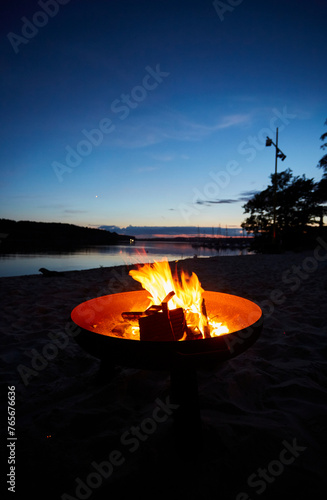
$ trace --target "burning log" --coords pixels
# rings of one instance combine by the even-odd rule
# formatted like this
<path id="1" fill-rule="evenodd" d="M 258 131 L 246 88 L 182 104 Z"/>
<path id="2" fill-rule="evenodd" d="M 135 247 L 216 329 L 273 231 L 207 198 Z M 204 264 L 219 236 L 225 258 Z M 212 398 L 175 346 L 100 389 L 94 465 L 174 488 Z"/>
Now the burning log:
<path id="1" fill-rule="evenodd" d="M 209 338 L 211 337 L 210 333 L 210 329 L 208 319 L 205 302 L 205 300 L 203 297 L 201 304 L 201 311 L 204 321 L 204 338 Z"/>
<path id="2" fill-rule="evenodd" d="M 169 300 L 176 294 L 172 290 L 164 299 L 160 305 L 152 305 L 144 311 L 128 311 L 122 313 L 122 318 L 127 321 L 134 322 L 138 321 L 140 332 L 140 340 L 157 340 L 165 341 L 180 340 L 183 338 L 189 339 L 210 338 L 210 329 L 204 297 L 202 300 L 201 307 L 201 312 L 204 324 L 203 329 L 203 336 L 200 330 L 194 329 L 187 326 L 184 309 L 181 307 L 175 309 L 169 310 L 168 305 Z"/>
<path id="3" fill-rule="evenodd" d="M 171 310 L 168 309 L 168 301 L 176 294 L 172 290 L 164 299 L 160 305 L 152 305 L 142 312 L 122 312 L 122 318 L 131 321 L 138 320 L 140 331 L 140 340 L 160 340 L 165 341 L 179 340 L 183 337 L 186 327 L 184 312 L 182 308 L 179 308 Z"/>
<path id="4" fill-rule="evenodd" d="M 166 341 L 179 340 L 183 337 L 185 326 L 185 321 L 183 309 L 181 308 L 169 311 L 167 307 L 163 307 L 162 310 L 154 314 L 139 319 L 140 335 L 140 340 L 153 340 Z"/>

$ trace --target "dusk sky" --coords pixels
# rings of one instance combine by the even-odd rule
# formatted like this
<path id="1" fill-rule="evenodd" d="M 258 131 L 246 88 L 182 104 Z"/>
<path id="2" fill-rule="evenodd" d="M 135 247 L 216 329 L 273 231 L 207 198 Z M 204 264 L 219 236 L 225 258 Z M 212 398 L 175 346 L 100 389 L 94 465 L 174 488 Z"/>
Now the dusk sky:
<path id="1" fill-rule="evenodd" d="M 220 2 L 208 0 L 158 0 L 154 1 L 110 0 L 4 1 L 1 17 L 2 101 L 1 139 L 1 218 L 70 223 L 89 226 L 239 226 L 245 217 L 242 206 L 254 193 L 265 188 L 274 169 L 275 148 L 264 147 L 267 134 L 275 141 L 275 130 L 279 126 L 279 147 L 288 157 L 278 164 L 279 171 L 289 168 L 296 174 L 320 180 L 322 173 L 316 166 L 322 155 L 320 136 L 326 131 L 327 105 L 326 28 L 327 4 L 325 0 L 300 1 L 224 0 Z"/>

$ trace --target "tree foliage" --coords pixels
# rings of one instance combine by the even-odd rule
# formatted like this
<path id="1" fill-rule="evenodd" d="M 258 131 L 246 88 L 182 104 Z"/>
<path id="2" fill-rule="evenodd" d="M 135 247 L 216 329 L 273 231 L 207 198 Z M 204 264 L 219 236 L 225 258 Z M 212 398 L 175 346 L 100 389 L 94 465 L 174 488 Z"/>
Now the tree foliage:
<path id="1" fill-rule="evenodd" d="M 263 191 L 257 194 L 243 206 L 245 213 L 249 214 L 246 220 L 242 223 L 242 227 L 247 231 L 255 234 L 264 233 L 272 234 L 274 211 L 274 201 L 276 201 L 276 224 L 280 238 L 285 238 L 286 235 L 297 233 L 303 233 L 309 225 L 319 224 L 321 209 L 319 204 L 320 202 L 317 190 L 317 185 L 313 179 L 308 179 L 305 175 L 293 177 L 292 170 L 288 169 L 284 171 L 270 176 L 271 180 L 271 184 Z M 276 183 L 276 195 L 275 192 L 275 181 Z"/>
<path id="2" fill-rule="evenodd" d="M 320 160 L 318 164 L 318 168 L 322 168 L 324 171 L 323 177 L 322 178 L 318 184 L 317 189 L 317 196 L 318 196 L 321 203 L 325 203 L 327 200 L 327 154 L 325 154 Z M 321 135 L 320 140 L 325 142 L 321 145 L 321 149 L 325 150 L 326 148 L 327 150 L 327 132 L 325 132 L 325 133 Z M 327 121 L 326 119 L 325 124 L 327 127 Z"/>
<path id="3" fill-rule="evenodd" d="M 318 163 L 318 168 L 322 168 L 324 171 L 324 177 L 327 177 L 327 154 L 325 154 L 320 160 Z M 327 150 L 327 132 L 325 132 L 325 133 L 321 135 L 320 140 L 322 141 L 326 141 L 321 145 L 321 149 L 325 150 L 326 148 Z M 326 118 L 325 124 L 327 127 L 327 120 Z"/>

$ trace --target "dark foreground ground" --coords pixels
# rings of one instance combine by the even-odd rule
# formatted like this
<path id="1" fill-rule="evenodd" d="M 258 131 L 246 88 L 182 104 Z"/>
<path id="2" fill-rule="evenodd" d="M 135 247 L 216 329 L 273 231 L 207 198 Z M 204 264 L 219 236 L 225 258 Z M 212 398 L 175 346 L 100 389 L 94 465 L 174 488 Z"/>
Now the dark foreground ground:
<path id="1" fill-rule="evenodd" d="M 327 436 L 327 248 L 317 244 L 316 250 L 302 254 L 262 255 L 189 260 L 182 263 L 184 269 L 196 271 L 204 289 L 240 295 L 258 303 L 266 314 L 261 338 L 243 354 L 213 369 L 198 371 L 199 396 L 202 422 L 202 449 L 196 452 L 193 432 L 189 431 L 184 453 L 176 449 L 173 438 L 171 409 L 169 405 L 169 373 L 139 370 L 118 366 L 105 376 L 99 374 L 100 362 L 83 351 L 69 333 L 67 323 L 73 306 L 95 296 L 139 289 L 124 267 L 65 273 L 56 277 L 30 276 L 1 279 L 1 401 L 7 413 L 7 386 L 15 386 L 15 429 L 17 440 L 14 445 L 16 493 L 12 498 L 68 499 L 135 498 L 254 500 L 292 498 L 301 500 L 326 498 Z M 7 460 L 1 470 L 3 486 L 10 468 Z M 2 420 L 7 438 L 6 420 Z M 5 459 L 11 452 L 7 447 Z"/>

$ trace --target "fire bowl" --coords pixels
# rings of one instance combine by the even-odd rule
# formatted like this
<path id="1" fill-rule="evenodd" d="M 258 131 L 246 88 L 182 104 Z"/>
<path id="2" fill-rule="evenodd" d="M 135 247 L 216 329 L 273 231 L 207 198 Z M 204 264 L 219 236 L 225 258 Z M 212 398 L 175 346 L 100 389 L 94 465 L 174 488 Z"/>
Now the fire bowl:
<path id="1" fill-rule="evenodd" d="M 229 359 L 242 353 L 256 341 L 260 334 L 263 322 L 263 316 L 261 308 L 253 302 L 238 296 L 222 293 L 207 291 L 203 294 L 205 300 L 208 318 L 227 324 L 230 333 L 214 337 L 177 341 L 140 340 L 119 335 L 113 332 L 116 325 L 122 322 L 122 313 L 126 311 L 143 311 L 151 304 L 146 290 L 138 291 L 112 294 L 92 299 L 82 303 L 75 307 L 71 313 L 71 319 L 81 330 L 75 338 L 81 347 L 92 355 L 108 363 L 124 365 L 133 368 L 166 370 L 170 368 L 176 362 L 176 358 L 183 360 L 188 364 L 198 368 L 211 366 Z"/>

